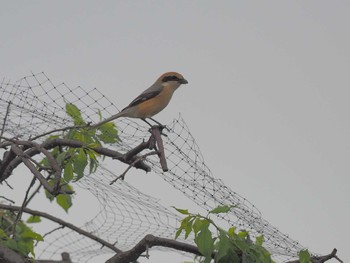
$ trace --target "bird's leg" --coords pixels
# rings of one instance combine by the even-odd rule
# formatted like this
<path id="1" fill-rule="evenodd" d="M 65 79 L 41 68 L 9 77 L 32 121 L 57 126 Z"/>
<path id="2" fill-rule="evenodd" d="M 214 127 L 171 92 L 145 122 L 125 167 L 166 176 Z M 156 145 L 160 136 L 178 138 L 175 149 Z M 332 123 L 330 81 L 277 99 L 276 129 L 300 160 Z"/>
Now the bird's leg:
<path id="1" fill-rule="evenodd" d="M 142 118 L 140 119 L 147 123 L 150 127 L 154 126 L 150 124 L 145 118 Z"/>
<path id="2" fill-rule="evenodd" d="M 150 117 L 149 119 L 151 119 L 153 121 L 162 129 L 166 128 L 167 127 L 156 120 Z"/>

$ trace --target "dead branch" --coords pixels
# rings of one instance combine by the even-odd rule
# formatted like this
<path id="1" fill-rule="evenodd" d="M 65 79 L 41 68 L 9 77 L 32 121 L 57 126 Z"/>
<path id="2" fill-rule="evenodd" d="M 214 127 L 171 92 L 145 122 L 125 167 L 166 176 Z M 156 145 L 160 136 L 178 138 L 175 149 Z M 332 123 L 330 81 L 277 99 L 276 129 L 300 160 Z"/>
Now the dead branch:
<path id="1" fill-rule="evenodd" d="M 158 237 L 149 234 L 145 236 L 142 240 L 131 249 L 127 251 L 119 253 L 114 256 L 105 262 L 108 263 L 126 263 L 133 262 L 140 257 L 142 253 L 146 252 L 150 248 L 154 246 L 158 246 L 170 248 L 185 252 L 191 253 L 195 255 L 201 255 L 201 254 L 196 246 L 185 243 L 170 239 Z"/>
<path id="2" fill-rule="evenodd" d="M 330 254 L 323 256 L 315 256 L 311 257 L 311 262 L 314 263 L 323 263 L 329 260 L 334 258 L 340 262 L 341 263 L 343 263 L 343 261 L 338 258 L 336 254 L 337 253 L 337 249 L 335 247 L 332 252 Z M 286 263 L 300 263 L 299 259 L 294 261 L 290 261 Z"/>
<path id="3" fill-rule="evenodd" d="M 11 103 L 11 101 L 9 101 L 7 107 L 3 122 L 2 128 L 1 130 L 0 137 L 2 136 L 4 132 L 7 119 L 8 115 L 9 115 L 9 111 Z M 1 137 L 0 140 L 1 142 Z"/>
<path id="4" fill-rule="evenodd" d="M 39 263 L 72 263 L 72 259 L 71 261 L 70 256 L 68 253 L 64 252 L 61 254 L 62 260 L 37 260 L 34 262 Z"/>
<path id="5" fill-rule="evenodd" d="M 116 181 L 120 179 L 123 180 L 125 179 L 125 176 L 128 171 L 138 162 L 143 160 L 148 156 L 156 154 L 158 154 L 159 153 L 155 151 L 151 151 L 153 152 L 150 152 L 138 157 L 137 158 L 133 163 L 131 163 L 123 173 L 115 179 L 110 182 L 110 186 L 111 185 L 116 182 Z"/>
<path id="6" fill-rule="evenodd" d="M 168 171 L 167 163 L 166 160 L 164 150 L 163 142 L 161 137 L 162 129 L 165 127 L 156 126 L 152 126 L 151 131 L 151 132 L 155 139 L 157 143 L 158 149 L 158 154 L 160 161 L 161 166 L 163 171 L 164 172 Z"/>
<path id="7" fill-rule="evenodd" d="M 54 222 L 60 225 L 68 228 L 76 232 L 97 242 L 104 246 L 109 248 L 113 251 L 117 253 L 121 253 L 122 251 L 106 241 L 72 224 L 53 216 L 44 212 L 33 210 L 27 208 L 23 208 L 23 212 L 33 215 L 42 217 Z M 22 208 L 21 207 L 2 204 L 0 204 L 0 209 L 2 209 L 12 211 L 18 211 Z"/>

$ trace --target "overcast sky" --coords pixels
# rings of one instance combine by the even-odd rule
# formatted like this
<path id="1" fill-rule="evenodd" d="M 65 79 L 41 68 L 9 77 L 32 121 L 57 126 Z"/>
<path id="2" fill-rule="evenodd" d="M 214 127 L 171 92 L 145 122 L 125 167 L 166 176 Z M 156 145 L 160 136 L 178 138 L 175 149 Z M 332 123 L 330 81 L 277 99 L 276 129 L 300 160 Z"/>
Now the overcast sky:
<path id="1" fill-rule="evenodd" d="M 319 253 L 328 254 L 335 247 L 339 249 L 339 257 L 345 261 L 349 260 L 350 184 L 350 117 L 350 91 L 350 1 L 235 1 L 2 1 L 0 11 L 0 76 L 14 81 L 33 72 L 45 72 L 54 82 L 64 82 L 73 87 L 79 85 L 88 89 L 96 87 L 119 107 L 124 107 L 137 95 L 152 84 L 159 75 L 167 71 L 179 71 L 190 83 L 177 90 L 168 108 L 157 116 L 157 120 L 166 124 L 181 113 L 198 143 L 207 164 L 215 176 L 253 203 L 262 213 L 264 218 L 302 244 Z M 166 262 L 180 262 L 175 257 Z M 150 262 L 158 262 L 152 256 Z"/>

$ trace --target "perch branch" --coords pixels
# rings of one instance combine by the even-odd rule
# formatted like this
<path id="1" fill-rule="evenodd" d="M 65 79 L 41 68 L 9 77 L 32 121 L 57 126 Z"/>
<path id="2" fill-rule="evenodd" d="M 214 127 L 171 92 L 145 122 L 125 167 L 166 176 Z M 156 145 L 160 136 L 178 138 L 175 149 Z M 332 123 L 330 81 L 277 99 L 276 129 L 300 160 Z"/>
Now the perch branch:
<path id="1" fill-rule="evenodd" d="M 163 127 L 157 126 L 152 126 L 151 131 L 151 132 L 155 139 L 157 143 L 158 149 L 158 154 L 160 161 L 161 166 L 163 171 L 164 172 L 168 171 L 168 169 L 164 151 L 163 141 L 162 140 L 161 135 Z"/>

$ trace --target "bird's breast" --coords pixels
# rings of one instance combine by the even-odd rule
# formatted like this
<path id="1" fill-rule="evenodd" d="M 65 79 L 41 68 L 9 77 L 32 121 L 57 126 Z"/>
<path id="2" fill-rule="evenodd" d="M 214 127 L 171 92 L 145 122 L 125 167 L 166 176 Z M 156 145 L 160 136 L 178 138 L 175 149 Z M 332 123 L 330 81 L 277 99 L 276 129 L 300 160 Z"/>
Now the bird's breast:
<path id="1" fill-rule="evenodd" d="M 144 115 L 143 118 L 148 118 L 153 116 L 163 110 L 168 104 L 171 98 L 174 91 L 171 87 L 167 86 L 164 86 L 164 87 L 160 93 L 156 96 L 155 97 L 143 102 L 138 105 L 138 110 L 140 114 Z"/>

